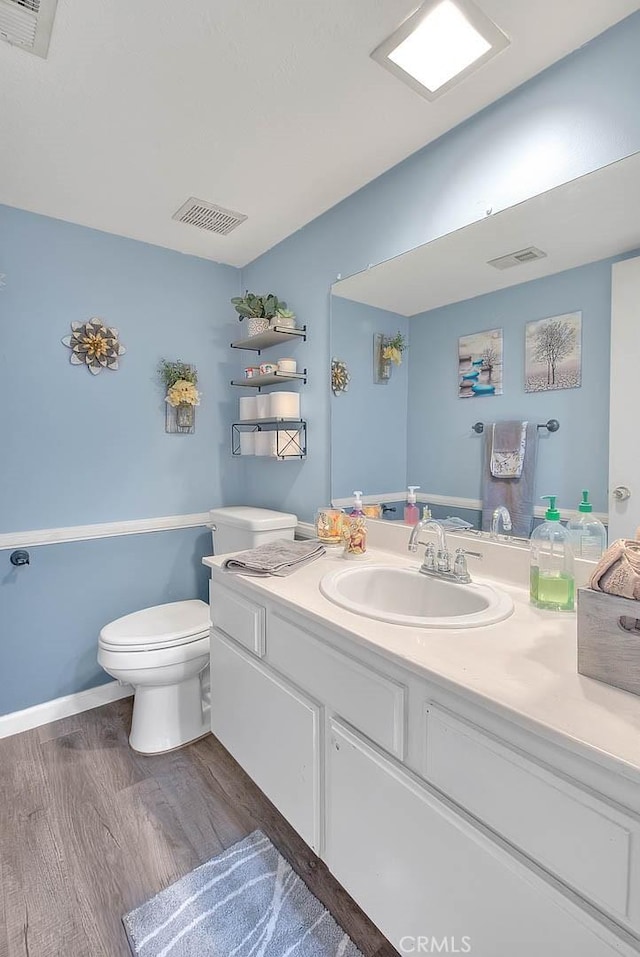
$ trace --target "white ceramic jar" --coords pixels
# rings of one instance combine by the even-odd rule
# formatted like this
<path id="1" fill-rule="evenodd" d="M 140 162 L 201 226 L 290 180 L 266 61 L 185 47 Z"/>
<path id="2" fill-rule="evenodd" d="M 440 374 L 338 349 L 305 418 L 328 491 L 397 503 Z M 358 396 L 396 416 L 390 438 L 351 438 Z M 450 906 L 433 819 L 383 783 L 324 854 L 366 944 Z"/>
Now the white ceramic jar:
<path id="1" fill-rule="evenodd" d="M 279 372 L 286 373 L 295 373 L 297 369 L 297 361 L 293 358 L 282 358 L 278 360 L 277 368 Z"/>

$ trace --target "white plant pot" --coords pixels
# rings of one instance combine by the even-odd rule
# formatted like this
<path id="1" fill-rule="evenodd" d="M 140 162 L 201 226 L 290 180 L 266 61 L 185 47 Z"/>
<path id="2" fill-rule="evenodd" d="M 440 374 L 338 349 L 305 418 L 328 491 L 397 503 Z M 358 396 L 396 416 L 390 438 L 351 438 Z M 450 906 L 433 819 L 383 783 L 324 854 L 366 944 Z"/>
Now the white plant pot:
<path id="1" fill-rule="evenodd" d="M 269 330 L 269 321 L 267 318 L 249 317 L 247 321 L 248 323 L 248 336 L 252 337 L 263 333 Z"/>
<path id="2" fill-rule="evenodd" d="M 296 328 L 296 317 L 282 317 L 274 316 L 271 320 L 271 325 L 276 326 L 282 328 Z"/>

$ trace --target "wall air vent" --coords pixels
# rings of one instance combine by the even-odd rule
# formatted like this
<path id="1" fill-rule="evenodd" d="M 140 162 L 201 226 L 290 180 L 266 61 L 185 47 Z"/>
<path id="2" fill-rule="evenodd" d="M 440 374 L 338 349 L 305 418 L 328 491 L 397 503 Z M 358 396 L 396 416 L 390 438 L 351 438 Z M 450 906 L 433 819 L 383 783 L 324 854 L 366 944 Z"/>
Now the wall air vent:
<path id="1" fill-rule="evenodd" d="M 0 39 L 43 58 L 47 56 L 56 8 L 57 0 L 0 0 Z"/>
<path id="2" fill-rule="evenodd" d="M 489 261 L 488 264 L 499 270 L 503 270 L 544 258 L 548 255 L 543 251 L 533 246 L 531 246 Z"/>
<path id="3" fill-rule="evenodd" d="M 227 235 L 248 218 L 246 215 L 232 211 L 192 197 L 171 217 L 177 221 L 190 224 L 199 228 L 221 235 Z"/>

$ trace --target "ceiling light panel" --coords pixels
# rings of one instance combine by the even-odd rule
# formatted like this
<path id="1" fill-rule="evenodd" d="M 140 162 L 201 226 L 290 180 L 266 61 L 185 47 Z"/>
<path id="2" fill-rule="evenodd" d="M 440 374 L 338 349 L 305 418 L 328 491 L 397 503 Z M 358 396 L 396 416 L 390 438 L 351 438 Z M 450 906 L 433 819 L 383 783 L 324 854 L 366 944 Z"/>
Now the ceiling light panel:
<path id="1" fill-rule="evenodd" d="M 428 0 L 390 37 L 371 54 L 374 59 L 426 98 L 433 99 L 441 95 L 507 46 L 510 40 L 471 0 Z"/>

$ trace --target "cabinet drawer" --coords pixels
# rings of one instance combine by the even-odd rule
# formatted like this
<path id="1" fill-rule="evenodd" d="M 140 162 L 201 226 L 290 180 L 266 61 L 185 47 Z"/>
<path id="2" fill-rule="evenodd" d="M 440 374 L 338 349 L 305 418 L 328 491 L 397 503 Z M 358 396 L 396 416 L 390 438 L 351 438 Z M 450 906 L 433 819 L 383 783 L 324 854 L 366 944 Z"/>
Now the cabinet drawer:
<path id="1" fill-rule="evenodd" d="M 258 657 L 265 657 L 265 608 L 212 580 L 210 586 L 210 614 L 213 625 L 234 639 Z"/>
<path id="2" fill-rule="evenodd" d="M 386 750 L 402 759 L 404 753 L 405 733 L 405 706 L 406 690 L 403 686 L 332 648 L 276 613 L 269 615 L 268 661 L 278 670 Z"/>
<path id="3" fill-rule="evenodd" d="M 630 894 L 630 883 L 638 879 L 637 843 L 640 836 L 639 822 L 619 809 L 530 760 L 506 744 L 431 703 L 426 710 L 426 738 L 424 775 L 427 780 L 567 884 L 631 927 L 640 928 L 640 916 Z"/>

